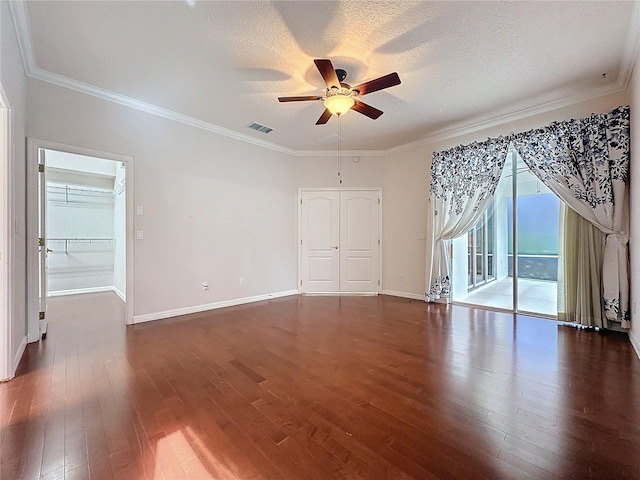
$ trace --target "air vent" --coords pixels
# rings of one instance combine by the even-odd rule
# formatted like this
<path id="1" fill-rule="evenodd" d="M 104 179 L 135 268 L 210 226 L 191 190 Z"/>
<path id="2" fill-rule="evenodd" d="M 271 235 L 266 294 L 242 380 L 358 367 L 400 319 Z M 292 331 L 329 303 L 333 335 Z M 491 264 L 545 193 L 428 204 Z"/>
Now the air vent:
<path id="1" fill-rule="evenodd" d="M 247 126 L 249 127 L 249 128 L 266 134 L 270 133 L 273 129 L 269 127 L 259 124 L 255 122 L 253 122 Z"/>

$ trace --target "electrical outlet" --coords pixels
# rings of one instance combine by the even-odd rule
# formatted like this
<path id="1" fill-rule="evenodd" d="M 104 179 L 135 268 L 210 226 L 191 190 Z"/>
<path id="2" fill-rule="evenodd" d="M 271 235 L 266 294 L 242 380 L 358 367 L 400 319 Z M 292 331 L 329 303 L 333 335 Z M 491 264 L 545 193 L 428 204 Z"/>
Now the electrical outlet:
<path id="1" fill-rule="evenodd" d="M 208 282 L 204 281 L 206 282 L 202 282 L 202 289 L 203 291 L 207 291 L 209 288 Z"/>
<path id="2" fill-rule="evenodd" d="M 239 280 L 239 284 L 240 286 L 244 286 L 245 285 L 245 281 L 244 277 L 241 277 Z"/>
<path id="3" fill-rule="evenodd" d="M 136 233 L 136 239 L 140 240 L 144 239 L 144 234 L 143 230 L 137 230 Z"/>

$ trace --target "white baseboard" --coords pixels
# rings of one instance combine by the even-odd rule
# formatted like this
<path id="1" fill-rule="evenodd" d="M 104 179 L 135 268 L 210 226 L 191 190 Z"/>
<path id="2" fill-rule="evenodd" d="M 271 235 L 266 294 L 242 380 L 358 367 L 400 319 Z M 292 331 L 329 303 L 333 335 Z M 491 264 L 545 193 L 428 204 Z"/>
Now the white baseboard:
<path id="1" fill-rule="evenodd" d="M 27 336 L 25 335 L 22 339 L 18 348 L 13 358 L 13 362 L 11 366 L 10 375 L 7 379 L 8 380 L 15 377 L 16 372 L 25 350 L 27 345 Z"/>
<path id="2" fill-rule="evenodd" d="M 393 296 L 411 299 L 422 301 L 424 301 L 424 295 L 422 294 L 418 294 L 388 290 L 383 290 L 382 294 Z"/>
<path id="3" fill-rule="evenodd" d="M 630 342 L 635 350 L 636 354 L 640 360 L 640 344 L 639 342 L 634 335 L 630 332 L 628 332 L 628 335 Z"/>
<path id="4" fill-rule="evenodd" d="M 134 316 L 133 321 L 134 324 L 163 319 L 173 317 L 201 312 L 216 309 L 272 299 L 299 294 L 298 290 L 289 290 L 287 291 L 277 292 L 269 294 L 247 297 L 201 305 L 141 315 Z"/>
<path id="5" fill-rule="evenodd" d="M 61 296 L 82 294 L 115 291 L 113 286 L 104 286 L 102 287 L 95 287 L 78 289 L 64 290 L 55 291 L 47 292 L 47 297 L 54 297 Z"/>
<path id="6" fill-rule="evenodd" d="M 117 288 L 117 287 L 113 286 L 111 289 L 125 304 L 126 302 L 126 295 Z"/>

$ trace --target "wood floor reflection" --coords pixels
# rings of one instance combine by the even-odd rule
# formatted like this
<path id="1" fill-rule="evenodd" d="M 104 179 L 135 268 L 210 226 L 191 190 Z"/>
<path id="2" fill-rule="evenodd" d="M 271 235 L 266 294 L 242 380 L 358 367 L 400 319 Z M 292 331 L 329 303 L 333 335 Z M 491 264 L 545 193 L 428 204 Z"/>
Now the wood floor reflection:
<path id="1" fill-rule="evenodd" d="M 107 293 L 51 299 L 48 339 L 29 346 L 15 380 L 0 385 L 1 479 L 364 479 L 640 479 L 640 363 L 625 335 L 584 332 L 548 321 L 456 306 L 449 307 L 391 297 L 291 297 L 126 327 L 123 306 L 114 294 Z"/>

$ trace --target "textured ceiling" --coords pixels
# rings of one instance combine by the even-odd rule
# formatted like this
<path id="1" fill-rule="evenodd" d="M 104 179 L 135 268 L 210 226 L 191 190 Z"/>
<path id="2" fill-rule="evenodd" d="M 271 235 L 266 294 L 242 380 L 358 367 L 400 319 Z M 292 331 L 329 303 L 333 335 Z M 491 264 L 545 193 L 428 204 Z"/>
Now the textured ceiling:
<path id="1" fill-rule="evenodd" d="M 630 68 L 629 53 L 635 40 L 632 20 L 636 14 L 634 2 L 244 2 L 192 1 L 165 2 L 61 1 L 30 1 L 26 3 L 35 68 L 135 99 L 220 127 L 295 150 L 319 150 L 335 148 L 336 116 L 323 126 L 314 125 L 323 110 L 322 102 L 278 103 L 278 95 L 322 95 L 324 83 L 313 63 L 313 58 L 330 58 L 336 67 L 348 71 L 347 83 L 355 84 L 397 71 L 403 84 L 362 98 L 365 102 L 385 112 L 377 121 L 351 111 L 342 118 L 343 148 L 353 150 L 384 150 L 415 141 L 437 132 L 595 91 L 613 91 L 624 83 Z M 275 129 L 267 135 L 245 128 L 254 121 Z"/>

